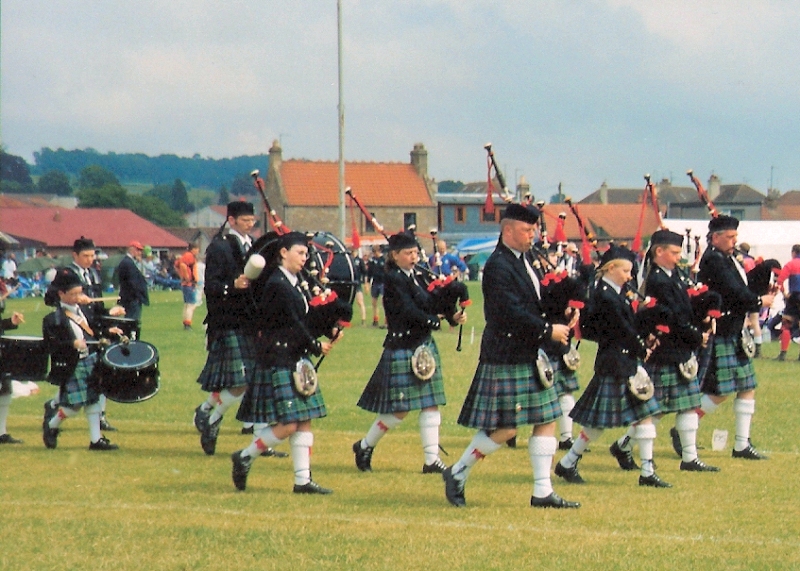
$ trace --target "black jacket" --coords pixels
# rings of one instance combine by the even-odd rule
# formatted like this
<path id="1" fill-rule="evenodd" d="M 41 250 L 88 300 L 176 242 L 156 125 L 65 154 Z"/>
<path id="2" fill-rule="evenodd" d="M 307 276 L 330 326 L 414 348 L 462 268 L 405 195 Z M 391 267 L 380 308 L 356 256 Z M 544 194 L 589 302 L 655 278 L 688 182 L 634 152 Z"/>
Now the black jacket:
<path id="1" fill-rule="evenodd" d="M 420 345 L 423 340 L 430 336 L 431 331 L 440 329 L 440 321 L 437 315 L 432 313 L 432 302 L 431 295 L 421 286 L 421 282 L 416 282 L 396 266 L 392 264 L 386 266 L 384 277 L 384 295 L 383 302 L 388 331 L 383 346 L 390 349 L 412 349 Z"/>
<path id="2" fill-rule="evenodd" d="M 253 302 L 251 289 L 236 289 L 233 282 L 243 273 L 247 257 L 238 238 L 233 235 L 228 234 L 214 238 L 206 251 L 205 284 L 204 288 L 208 313 L 205 321 L 210 331 L 217 330 L 252 328 L 251 309 Z"/>
<path id="3" fill-rule="evenodd" d="M 56 310 L 43 318 L 42 327 L 45 348 L 51 358 L 50 371 L 47 381 L 59 386 L 69 380 L 75 369 L 80 357 L 79 351 L 75 349 L 73 344 L 77 337 L 63 308 L 59 306 Z M 81 309 L 95 335 L 94 337 L 84 334 L 87 341 L 97 340 L 101 331 L 101 324 L 94 314 L 90 309 L 82 307 Z"/>
<path id="4" fill-rule="evenodd" d="M 759 310 L 761 306 L 760 297 L 751 291 L 747 286 L 736 266 L 736 262 L 729 256 L 725 255 L 714 247 L 709 247 L 703 255 L 700 261 L 698 279 L 712 290 L 718 292 L 722 298 L 721 317 L 717 322 L 717 335 L 724 337 L 738 336 L 742 329 L 746 315 Z"/>
<path id="5" fill-rule="evenodd" d="M 482 337 L 480 361 L 493 364 L 509 364 L 532 363 L 537 358 L 538 348 L 552 335 L 552 326 L 546 319 L 534 286 L 522 261 L 516 257 L 512 251 L 499 241 L 497 247 L 485 264 L 482 285 L 486 326 Z"/>
<path id="6" fill-rule="evenodd" d="M 123 306 L 132 301 L 138 301 L 144 305 L 149 305 L 149 297 L 146 279 L 131 256 L 126 255 L 120 262 L 117 268 L 117 274 L 119 279 L 120 297 L 120 302 Z"/>

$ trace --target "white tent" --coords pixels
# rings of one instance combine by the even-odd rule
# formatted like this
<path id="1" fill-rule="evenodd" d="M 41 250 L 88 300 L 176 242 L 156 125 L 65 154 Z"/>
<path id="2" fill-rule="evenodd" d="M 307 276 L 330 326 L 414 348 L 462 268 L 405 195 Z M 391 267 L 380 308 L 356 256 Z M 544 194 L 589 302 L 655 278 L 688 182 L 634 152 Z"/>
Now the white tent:
<path id="1" fill-rule="evenodd" d="M 741 221 L 738 230 L 738 244 L 745 242 L 751 246 L 750 253 L 754 258 L 776 259 L 783 265 L 791 259 L 791 249 L 793 244 L 800 244 L 800 221 Z M 706 249 L 707 243 L 706 236 L 708 232 L 708 220 L 665 219 L 664 223 L 673 232 L 684 234 L 690 228 L 692 237 L 700 236 L 701 253 Z M 694 238 L 691 247 L 690 259 L 694 259 Z"/>

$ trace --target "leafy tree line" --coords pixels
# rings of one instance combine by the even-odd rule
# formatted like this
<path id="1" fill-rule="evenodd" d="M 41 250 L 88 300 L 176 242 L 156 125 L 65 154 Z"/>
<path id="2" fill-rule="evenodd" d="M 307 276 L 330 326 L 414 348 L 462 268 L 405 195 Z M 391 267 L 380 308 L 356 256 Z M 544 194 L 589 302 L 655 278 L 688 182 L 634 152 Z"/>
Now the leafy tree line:
<path id="1" fill-rule="evenodd" d="M 178 178 L 192 187 L 200 187 L 219 188 L 242 176 L 247 177 L 254 168 L 265 170 L 270 160 L 267 154 L 220 159 L 202 158 L 198 153 L 191 157 L 181 157 L 171 154 L 162 154 L 154 158 L 142 153 L 100 153 L 93 149 L 78 150 L 52 149 L 45 147 L 34 153 L 35 162 L 30 172 L 35 175 L 42 175 L 49 171 L 61 171 L 72 177 L 77 177 L 81 170 L 91 165 L 97 165 L 113 173 L 123 182 L 142 182 L 156 185 L 170 183 Z M 252 187 L 251 180 L 247 187 Z"/>

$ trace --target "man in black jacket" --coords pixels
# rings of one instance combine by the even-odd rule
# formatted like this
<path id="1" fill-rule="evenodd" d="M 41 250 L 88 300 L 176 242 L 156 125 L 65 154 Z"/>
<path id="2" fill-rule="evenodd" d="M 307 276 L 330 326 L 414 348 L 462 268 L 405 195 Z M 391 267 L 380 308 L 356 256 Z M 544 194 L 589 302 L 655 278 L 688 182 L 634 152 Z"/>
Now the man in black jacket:
<path id="1" fill-rule="evenodd" d="M 540 213 L 535 207 L 512 204 L 507 207 L 501 222 L 501 234 L 497 247 L 486 263 L 482 284 L 486 325 L 481 344 L 480 361 L 458 420 L 459 424 L 479 430 L 459 460 L 443 472 L 446 498 L 456 507 L 465 506 L 464 488 L 469 471 L 482 458 L 498 450 L 506 441 L 516 436 L 518 425 L 533 424 L 533 432 L 528 445 L 534 480 L 531 505 L 535 507 L 576 508 L 581 504 L 564 500 L 553 491 L 550 474 L 553 457 L 557 449 L 556 419 L 562 414 L 555 388 L 539 377 L 536 364 L 540 346 L 548 339 L 564 344 L 568 342 L 570 325 L 549 323 L 543 315 L 539 280 L 532 267 L 530 249 L 537 230 Z"/>
<path id="2" fill-rule="evenodd" d="M 12 398 L 12 380 L 11 375 L 5 373 L 2 367 L 0 367 L 0 444 L 22 444 L 23 441 L 15 438 L 7 433 L 7 419 Z M 0 294 L 0 336 L 2 336 L 5 330 L 16 329 L 20 323 L 24 323 L 24 317 L 22 313 L 14 311 L 11 317 L 3 319 L 1 318 L 5 307 L 5 303 L 2 294 Z M 0 354 L 0 363 L 4 357 Z M 0 353 L 2 352 L 2 348 L 0 348 Z"/>
<path id="3" fill-rule="evenodd" d="M 144 248 L 140 242 L 132 241 L 129 245 L 126 256 L 120 262 L 117 269 L 119 281 L 120 295 L 120 304 L 125 310 L 125 317 L 141 321 L 142 305 L 149 305 L 149 297 L 147 283 L 142 270 L 142 253 Z"/>

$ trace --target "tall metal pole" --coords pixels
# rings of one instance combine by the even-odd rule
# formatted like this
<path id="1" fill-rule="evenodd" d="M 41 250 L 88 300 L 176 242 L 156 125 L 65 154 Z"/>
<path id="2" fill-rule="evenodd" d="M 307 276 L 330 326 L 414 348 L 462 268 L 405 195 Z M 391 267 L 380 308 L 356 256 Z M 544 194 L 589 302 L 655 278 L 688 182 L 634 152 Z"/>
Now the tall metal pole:
<path id="1" fill-rule="evenodd" d="M 346 214 L 345 205 L 345 175 L 344 152 L 344 113 L 343 90 L 343 61 L 342 38 L 342 11 L 341 0 L 337 0 L 338 49 L 338 121 L 339 143 L 339 232 L 340 238 L 343 242 L 346 236 L 345 229 L 345 218 Z"/>

